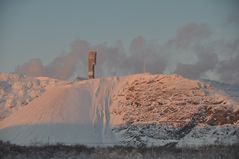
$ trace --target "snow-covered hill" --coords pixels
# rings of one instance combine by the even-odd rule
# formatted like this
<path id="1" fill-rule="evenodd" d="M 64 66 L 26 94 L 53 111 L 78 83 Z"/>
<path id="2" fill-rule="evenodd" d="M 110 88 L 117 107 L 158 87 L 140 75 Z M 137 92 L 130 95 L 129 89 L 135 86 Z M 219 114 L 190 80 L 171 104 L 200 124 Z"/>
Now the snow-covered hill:
<path id="1" fill-rule="evenodd" d="M 0 73 L 0 119 L 1 119 L 7 116 L 12 112 L 19 108 L 19 107 L 27 105 L 29 103 L 36 98 L 40 96 L 45 92 L 46 88 L 51 87 L 60 82 L 59 80 L 49 78 L 45 77 L 41 77 L 37 78 L 29 77 L 26 76 L 21 74 L 7 73 Z"/>
<path id="2" fill-rule="evenodd" d="M 53 83 L 43 87 L 44 91 L 36 98 L 23 107 L 21 107 L 0 121 L 0 140 L 7 141 L 18 144 L 25 145 L 50 143 L 79 144 L 107 146 L 116 145 L 149 146 L 167 145 L 186 146 L 198 146 L 210 144 L 232 144 L 239 143 L 239 107 L 238 103 L 218 93 L 208 84 L 198 81 L 189 80 L 177 75 L 162 75 L 138 74 L 124 77 L 112 77 L 92 80 L 76 81 L 70 83 L 47 79 L 48 83 Z M 10 89 L 4 84 L 4 92 Z M 23 98 L 17 95 L 16 101 Z M 9 97 L 3 96 L 5 100 Z"/>

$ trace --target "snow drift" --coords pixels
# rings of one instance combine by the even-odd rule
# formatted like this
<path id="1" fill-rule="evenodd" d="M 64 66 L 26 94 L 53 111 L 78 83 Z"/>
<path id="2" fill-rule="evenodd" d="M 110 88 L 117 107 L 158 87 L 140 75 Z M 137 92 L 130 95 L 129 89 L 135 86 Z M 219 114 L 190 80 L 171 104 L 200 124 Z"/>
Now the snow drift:
<path id="1" fill-rule="evenodd" d="M 13 112 L 7 117 L 0 121 L 0 140 L 7 141 L 21 145 L 44 144 L 62 143 L 67 144 L 83 144 L 91 146 L 99 145 L 100 146 L 122 145 L 141 146 L 159 146 L 171 144 L 179 146 L 199 146 L 207 144 L 239 144 L 239 114 L 238 103 L 214 91 L 211 86 L 203 82 L 186 79 L 177 75 L 161 75 L 139 74 L 122 77 L 111 77 L 99 79 L 69 82 L 57 82 L 49 87 L 45 87 L 45 91 L 41 95 L 30 102 L 26 105 Z"/>

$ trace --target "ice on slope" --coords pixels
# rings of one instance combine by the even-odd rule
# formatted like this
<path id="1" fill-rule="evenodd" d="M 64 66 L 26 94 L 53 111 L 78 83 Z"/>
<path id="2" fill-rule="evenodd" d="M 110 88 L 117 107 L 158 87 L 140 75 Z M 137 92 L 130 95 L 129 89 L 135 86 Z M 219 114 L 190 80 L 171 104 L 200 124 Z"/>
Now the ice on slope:
<path id="1" fill-rule="evenodd" d="M 79 143 L 96 145 L 107 141 L 108 139 L 112 144 L 112 133 L 106 129 L 110 129 L 109 122 L 109 113 L 108 109 L 110 97 L 110 93 L 114 80 L 109 80 L 106 82 L 101 82 L 108 79 L 102 79 L 104 80 L 87 81 L 89 82 L 83 81 L 70 84 L 64 84 L 56 86 L 47 90 L 45 94 L 33 101 L 28 105 L 14 113 L 9 117 L 3 120 L 0 125 L 2 129 L 0 133 L 0 139 L 5 140 L 9 140 L 14 143 L 21 144 L 38 143 L 36 142 L 45 143 L 56 143 L 61 142 L 67 144 L 75 144 Z"/>
<path id="2" fill-rule="evenodd" d="M 210 135 L 201 135 L 204 130 L 208 133 L 207 124 L 211 125 L 210 133 L 216 131 L 223 132 L 223 135 L 217 136 L 219 143 L 224 138 L 230 138 L 231 143 L 237 143 L 239 136 L 237 113 L 238 105 L 234 105 L 224 97 L 215 93 L 211 87 L 198 81 L 189 80 L 177 75 L 160 75 L 140 74 L 123 77 L 115 77 L 100 79 L 80 81 L 76 81 L 72 83 L 62 83 L 50 88 L 46 88 L 46 92 L 40 97 L 31 102 L 0 122 L 0 140 L 25 145 L 40 143 L 54 143 L 77 144 L 98 145 L 105 146 L 117 144 L 138 146 L 136 145 L 164 145 L 170 143 L 178 143 L 178 145 L 187 145 L 182 141 L 186 141 L 193 144 L 194 135 L 190 132 L 198 132 L 198 140 L 202 141 Z M 220 131 L 222 126 L 227 124 L 230 126 L 228 131 Z M 202 124 L 206 125 L 198 130 L 197 125 Z M 203 145 L 204 142 L 198 142 Z"/>

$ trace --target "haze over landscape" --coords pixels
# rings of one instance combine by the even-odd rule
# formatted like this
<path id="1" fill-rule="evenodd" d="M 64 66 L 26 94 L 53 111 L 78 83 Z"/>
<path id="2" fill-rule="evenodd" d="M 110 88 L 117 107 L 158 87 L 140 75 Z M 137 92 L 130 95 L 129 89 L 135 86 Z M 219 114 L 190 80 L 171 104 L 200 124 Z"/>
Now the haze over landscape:
<path id="1" fill-rule="evenodd" d="M 174 1 L 146 1 L 142 0 L 132 1 L 111 1 L 107 0 L 99 1 L 54 0 L 50 1 L 25 0 L 21 1 L 13 0 L 1 0 L 0 5 L 0 158 L 96 158 L 174 158 L 237 158 L 239 145 L 239 10 L 237 0 L 209 0 L 194 1 L 190 0 Z"/>
<path id="2" fill-rule="evenodd" d="M 154 1 L 150 2 L 140 1 L 129 3 L 125 1 L 116 2 L 108 1 L 99 2 L 89 1 L 70 1 L 66 3 L 63 1 L 53 1 L 49 2 L 43 1 L 25 1 L 21 2 L 11 1 L 1 1 L 1 16 L 2 26 L 0 31 L 1 35 L 1 39 L 0 51 L 1 55 L 0 70 L 6 72 L 11 72 L 15 71 L 21 73 L 34 76 L 45 76 L 62 79 L 69 79 L 77 75 L 86 76 L 86 56 L 87 50 L 92 48 L 98 51 L 98 57 L 97 76 L 121 75 L 144 72 L 159 73 L 177 73 L 194 79 L 205 78 L 222 81 L 228 83 L 238 83 L 239 75 L 238 69 L 239 53 L 238 14 L 238 3 L 232 0 L 228 1 L 220 0 L 216 2 L 201 1 L 199 2 L 185 1 L 176 2 L 160 1 Z"/>

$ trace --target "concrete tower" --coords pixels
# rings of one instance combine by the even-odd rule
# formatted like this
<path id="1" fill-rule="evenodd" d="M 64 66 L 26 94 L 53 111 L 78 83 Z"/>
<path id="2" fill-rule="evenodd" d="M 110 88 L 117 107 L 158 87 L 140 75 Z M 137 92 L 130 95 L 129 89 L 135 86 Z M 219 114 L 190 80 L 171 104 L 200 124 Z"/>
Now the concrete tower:
<path id="1" fill-rule="evenodd" d="M 93 50 L 89 50 L 88 53 L 88 79 L 94 79 L 95 77 L 95 68 L 94 68 L 96 64 L 96 53 L 97 55 L 96 51 Z"/>

